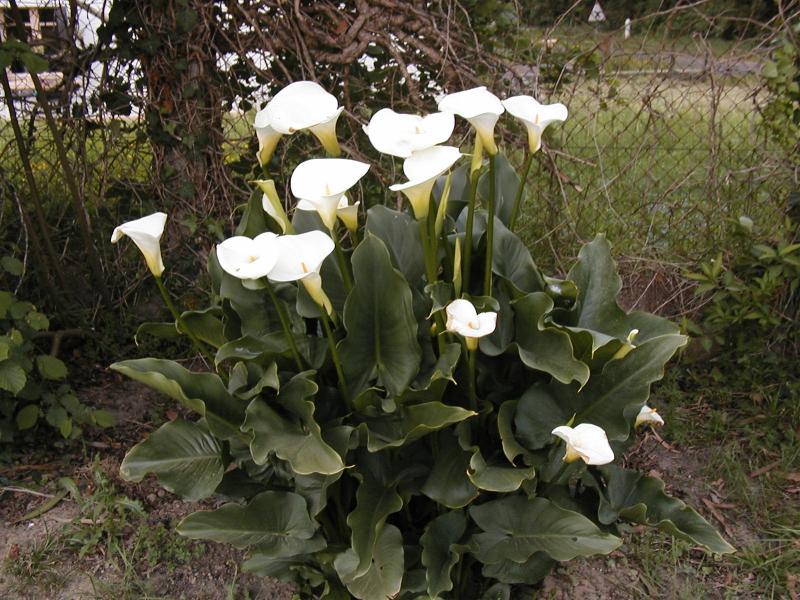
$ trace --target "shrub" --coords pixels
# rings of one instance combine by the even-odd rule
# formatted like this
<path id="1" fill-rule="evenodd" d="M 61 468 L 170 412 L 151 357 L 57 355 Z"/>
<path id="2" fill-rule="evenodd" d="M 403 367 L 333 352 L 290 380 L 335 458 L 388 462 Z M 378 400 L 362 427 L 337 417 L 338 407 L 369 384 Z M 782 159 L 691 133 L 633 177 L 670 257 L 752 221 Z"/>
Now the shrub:
<path id="1" fill-rule="evenodd" d="M 108 426 L 113 422 L 110 414 L 103 410 L 94 410 L 82 404 L 69 385 L 64 382 L 68 374 L 67 366 L 54 355 L 41 353 L 34 341 L 49 329 L 49 319 L 29 302 L 20 300 L 10 291 L 0 289 L 0 443 L 13 441 L 17 432 L 32 429 L 42 420 L 60 432 L 64 439 L 79 438 L 85 425 Z M 5 257 L 4 266 L 14 266 L 13 258 Z"/>
<path id="2" fill-rule="evenodd" d="M 175 419 L 130 450 L 121 467 L 123 476 L 134 482 L 153 472 L 163 487 L 191 501 L 221 495 L 231 502 L 187 516 L 177 528 L 181 534 L 250 549 L 244 570 L 294 581 L 305 598 L 477 598 L 488 589 L 507 598 L 512 585 L 536 583 L 556 562 L 611 551 L 620 546 L 619 522 L 648 524 L 721 553 L 733 550 L 694 510 L 665 494 L 663 482 L 611 463 L 631 443 L 652 383 L 662 377 L 664 365 L 686 341 L 672 322 L 644 312 L 625 313 L 615 301 L 621 286 L 608 244 L 602 235 L 584 247 L 564 280 L 543 275 L 512 228 L 525 182 L 494 146 L 492 117 L 503 109 L 483 91 L 473 90 L 439 104 L 461 115 L 480 104 L 473 161 L 446 173 L 460 155 L 455 147 L 414 145 L 443 143 L 453 130 L 433 119 L 397 118 L 383 135 L 376 116 L 367 127 L 371 142 L 383 151 L 407 157 L 403 169 L 412 181 L 392 188 L 406 193 L 411 211 L 391 210 L 372 197 L 363 227 L 343 194 L 363 176 L 368 164 L 333 159 L 309 160 L 294 170 L 290 185 L 299 202 L 290 222 L 270 180 L 259 181 L 235 236 L 216 247 L 207 260 L 215 302 L 204 311 L 177 312 L 165 288 L 158 250 L 161 228 L 150 218 L 126 224 L 126 231 L 143 251 L 176 322 L 144 325 L 140 333 L 185 332 L 214 365 L 215 372 L 192 372 L 172 360 L 153 358 L 121 361 L 111 368 L 176 399 L 199 416 L 196 420 Z M 535 114 L 507 103 L 509 110 L 527 117 L 529 162 L 549 118 L 564 120 L 566 109 L 526 104 Z M 294 131 L 291 116 L 264 113 L 257 117 L 263 164 L 280 138 L 272 124 Z M 308 103 L 299 114 L 319 132 L 325 122 Z M 482 148 L 489 153 L 488 170 L 480 160 Z"/>

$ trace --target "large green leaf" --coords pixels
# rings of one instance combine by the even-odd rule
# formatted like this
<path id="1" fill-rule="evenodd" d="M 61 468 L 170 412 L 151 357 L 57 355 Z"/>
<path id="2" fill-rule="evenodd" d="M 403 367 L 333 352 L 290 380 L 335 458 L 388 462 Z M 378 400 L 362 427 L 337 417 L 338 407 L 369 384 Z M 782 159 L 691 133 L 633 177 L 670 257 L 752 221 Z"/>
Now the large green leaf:
<path id="1" fill-rule="evenodd" d="M 192 373 L 173 361 L 150 358 L 144 358 L 113 363 L 110 368 L 146 385 L 176 400 L 205 417 L 213 434 L 223 439 L 229 439 L 240 435 L 239 428 L 245 416 L 245 404 L 230 395 L 221 379 L 214 373 Z"/>
<path id="2" fill-rule="evenodd" d="M 419 230 L 419 226 L 416 220 L 406 213 L 393 210 L 381 205 L 370 207 L 367 214 L 366 230 L 382 240 L 389 251 L 394 265 L 404 276 L 409 283 L 416 285 L 424 275 L 425 269 L 424 257 Z"/>
<path id="3" fill-rule="evenodd" d="M 212 307 L 207 309 L 198 311 L 189 311 L 183 312 L 177 326 L 178 330 L 185 333 L 191 333 L 198 339 L 209 344 L 217 349 L 226 342 L 223 332 L 223 325 L 221 320 L 222 314 L 222 310 L 218 307 Z"/>
<path id="4" fill-rule="evenodd" d="M 434 459 L 434 463 L 429 475 L 421 488 L 423 494 L 442 505 L 451 508 L 460 508 L 466 506 L 478 496 L 478 489 L 470 480 L 467 475 L 470 464 L 470 454 L 461 449 L 456 438 L 450 430 L 445 430 L 437 434 L 437 442 L 438 452 Z"/>
<path id="5" fill-rule="evenodd" d="M 269 230 L 266 214 L 263 209 L 262 201 L 263 191 L 259 188 L 255 188 L 252 192 L 245 207 L 243 215 L 236 229 L 236 234 L 253 238 L 260 234 Z"/>
<path id="6" fill-rule="evenodd" d="M 553 441 L 552 430 L 556 427 L 565 423 L 573 415 L 564 413 L 557 399 L 546 385 L 536 384 L 528 389 L 519 400 L 514 417 L 514 424 L 516 431 L 516 437 L 527 449 L 534 450 L 543 448 Z"/>
<path id="7" fill-rule="evenodd" d="M 521 361 L 530 368 L 546 372 L 563 383 L 569 383 L 574 380 L 584 386 L 589 379 L 590 371 L 588 366 L 574 357 L 572 343 L 569 335 L 563 331 L 545 325 L 545 317 L 553 310 L 553 300 L 543 292 L 534 292 L 512 302 L 516 328 L 516 340 Z"/>
<path id="8" fill-rule="evenodd" d="M 49 380 L 61 380 L 68 376 L 68 370 L 65 364 L 61 360 L 54 356 L 48 355 L 39 355 L 35 358 L 37 369 L 42 377 Z"/>
<path id="9" fill-rule="evenodd" d="M 546 576 L 556 563 L 546 552 L 536 552 L 528 559 L 521 563 L 509 560 L 484 565 L 482 571 L 483 576 L 492 579 L 508 584 L 535 584 Z"/>
<path id="10" fill-rule="evenodd" d="M 273 453 L 290 464 L 293 470 L 300 475 L 306 475 L 314 473 L 329 475 L 342 471 L 345 466 L 340 455 L 323 440 L 321 429 L 314 417 L 315 406 L 313 400 L 319 386 L 308 378 L 308 372 L 297 375 L 289 382 L 283 386 L 276 399 L 269 404 L 259 398 L 254 399 L 247 408 L 242 431 L 252 432 L 251 453 L 256 464 L 265 464 Z"/>
<path id="11" fill-rule="evenodd" d="M 528 249 L 519 237 L 518 237 L 505 226 L 501 220 L 495 217 L 492 263 L 493 272 L 512 283 L 516 289 L 524 293 L 539 292 L 545 289 L 545 281 L 540 271 L 536 266 Z M 481 216 L 485 224 L 486 219 L 485 214 Z"/>
<path id="12" fill-rule="evenodd" d="M 311 541 L 317 528 L 309 516 L 305 500 L 299 495 L 291 492 L 267 491 L 258 495 L 246 505 L 229 503 L 215 510 L 198 512 L 191 514 L 182 520 L 177 527 L 178 533 L 192 539 L 202 539 L 231 544 L 238 548 L 254 546 L 260 551 L 271 556 L 290 556 L 307 552 L 312 545 L 319 549 L 319 544 Z"/>
<path id="13" fill-rule="evenodd" d="M 389 487 L 370 477 L 366 477 L 360 482 L 356 495 L 356 508 L 347 516 L 347 523 L 351 530 L 351 549 L 355 557 L 355 563 L 346 571 L 354 577 L 358 577 L 366 573 L 375 559 L 376 547 L 384 529 L 386 520 L 388 516 L 400 510 L 404 506 L 401 498 L 394 487 Z"/>
<path id="14" fill-rule="evenodd" d="M 441 592 L 452 590 L 453 586 L 450 573 L 452 569 L 459 560 L 463 550 L 463 546 L 459 544 L 466 530 L 467 520 L 463 513 L 458 511 L 452 511 L 440 515 L 429 522 L 420 540 L 422 548 L 421 560 L 426 569 L 427 592 L 431 598 L 437 598 Z"/>
<path id="15" fill-rule="evenodd" d="M 600 468 L 606 482 L 605 494 L 601 494 L 598 515 L 601 522 L 607 524 L 613 523 L 619 518 L 633 522 L 654 526 L 677 537 L 700 544 L 714 552 L 722 554 L 734 552 L 734 548 L 720 536 L 716 529 L 695 511 L 680 500 L 669 496 L 664 491 L 664 483 L 659 479 L 613 465 L 608 465 Z"/>
<path id="16" fill-rule="evenodd" d="M 477 488 L 491 492 L 504 493 L 510 493 L 520 488 L 524 481 L 533 479 L 536 471 L 531 467 L 518 468 L 504 464 L 488 464 L 477 446 L 472 448 L 473 453 L 470 462 L 470 467 L 468 471 L 468 476 L 470 480 Z"/>
<path id="17" fill-rule="evenodd" d="M 216 439 L 205 429 L 194 423 L 178 419 L 163 425 L 146 439 L 133 447 L 126 455 L 120 467 L 121 474 L 127 481 L 140 482 L 147 473 L 154 473 L 164 488 L 190 501 L 195 501 L 211 496 L 223 478 L 224 468 L 221 449 Z"/>
<path id="18" fill-rule="evenodd" d="M 495 214 L 503 224 L 507 225 L 510 219 L 519 184 L 519 178 L 514 168 L 503 154 L 496 154 L 495 159 Z M 478 193 L 484 201 L 489 198 L 490 180 L 490 171 L 488 168 L 479 179 Z"/>
<path id="19" fill-rule="evenodd" d="M 403 276 L 393 267 L 386 247 L 382 241 L 369 233 L 354 252 L 352 259 L 355 282 L 353 289 L 346 301 L 343 319 L 347 334 L 339 345 L 347 382 L 351 394 L 356 395 L 367 386 L 376 375 L 379 383 L 393 396 L 401 396 L 417 373 L 421 359 L 421 349 L 416 337 L 417 325 L 413 315 L 411 290 Z"/>
<path id="20" fill-rule="evenodd" d="M 228 342 L 219 347 L 215 357 L 215 362 L 218 366 L 227 360 L 253 360 L 272 359 L 288 351 L 289 347 L 284 334 L 280 331 L 257 338 L 250 336 L 245 336 Z"/>
<path id="21" fill-rule="evenodd" d="M 404 561 L 403 540 L 399 529 L 392 525 L 386 525 L 380 532 L 375 542 L 371 560 L 364 571 L 358 568 L 359 559 L 356 553 L 350 549 L 339 555 L 334 562 L 334 566 L 342 581 L 347 587 L 352 596 L 361 600 L 388 600 L 395 597 L 399 592 L 401 588 L 404 570 Z"/>
<path id="22" fill-rule="evenodd" d="M 537 552 L 545 552 L 554 559 L 561 561 L 600 553 L 605 554 L 611 552 L 621 544 L 621 539 L 602 531 L 590 520 L 578 513 L 561 508 L 545 498 L 539 497 L 531 499 L 520 496 L 513 496 L 470 507 L 469 514 L 483 532 L 473 535 L 475 546 L 474 554 L 484 564 L 493 564 L 508 560 L 519 563 L 525 562 Z"/>
<path id="23" fill-rule="evenodd" d="M 634 312 L 627 315 L 619 306 L 616 300 L 621 288 L 621 281 L 610 252 L 611 246 L 602 234 L 580 250 L 577 262 L 569 272 L 568 278 L 578 286 L 578 297 L 573 314 L 573 322 L 564 324 L 591 330 L 624 340 L 633 329 L 639 329 L 637 343 L 641 343 L 653 337 L 677 333 L 678 329 L 676 325 L 667 320 L 645 312 Z"/>
<path id="24" fill-rule="evenodd" d="M 367 430 L 367 446 L 369 451 L 373 452 L 388 448 L 402 446 L 408 442 L 419 438 L 431 432 L 462 421 L 476 415 L 477 413 L 455 406 L 446 405 L 440 402 L 429 402 L 415 405 L 402 406 L 393 413 L 385 413 L 374 409 L 366 411 L 365 422 L 362 426 Z"/>
<path id="25" fill-rule="evenodd" d="M 610 439 L 619 440 L 628 438 L 630 424 L 624 413 L 625 409 L 640 408 L 647 401 L 652 383 L 662 378 L 665 365 L 678 349 L 686 344 L 687 338 L 683 335 L 669 334 L 650 339 L 627 354 L 623 359 L 609 361 L 599 376 L 593 376 L 588 385 L 578 392 L 561 395 L 562 408 L 566 408 L 568 413 L 576 414 L 575 423 L 588 422 L 602 427 Z"/>

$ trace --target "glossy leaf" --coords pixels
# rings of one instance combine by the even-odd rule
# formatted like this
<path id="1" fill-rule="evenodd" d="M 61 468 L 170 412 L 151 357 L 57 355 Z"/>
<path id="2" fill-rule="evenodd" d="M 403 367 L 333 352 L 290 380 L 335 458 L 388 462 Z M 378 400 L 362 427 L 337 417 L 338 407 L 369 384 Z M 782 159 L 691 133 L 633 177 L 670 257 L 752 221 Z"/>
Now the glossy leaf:
<path id="1" fill-rule="evenodd" d="M 516 339 L 520 358 L 525 365 L 533 369 L 544 371 L 563 383 L 569 383 L 574 380 L 584 386 L 589 379 L 590 371 L 588 366 L 574 357 L 572 343 L 568 334 L 558 329 L 545 325 L 545 318 L 553 308 L 553 300 L 541 291 L 527 295 L 512 302 L 514 312 L 516 331 Z"/>
<path id="2" fill-rule="evenodd" d="M 472 538 L 476 545 L 475 556 L 484 564 L 495 564 L 505 560 L 521 563 L 528 560 L 537 552 L 545 552 L 555 560 L 564 561 L 580 556 L 609 553 L 621 544 L 621 539 L 602 531 L 593 523 L 581 514 L 561 508 L 545 498 L 539 497 L 530 499 L 520 496 L 513 496 L 473 506 L 469 509 L 470 516 L 483 531 Z"/>
<path id="3" fill-rule="evenodd" d="M 318 389 L 317 385 L 307 377 L 307 373 L 300 373 L 283 386 L 277 397 L 270 404 L 256 397 L 246 409 L 246 417 L 241 429 L 246 432 L 252 432 L 251 453 L 256 464 L 265 464 L 272 453 L 291 464 L 293 471 L 301 475 L 316 473 L 327 475 L 338 473 L 345 468 L 340 455 L 323 440 L 320 426 L 314 419 L 314 404 L 313 399 Z"/>
<path id="4" fill-rule="evenodd" d="M 140 482 L 147 473 L 154 473 L 164 488 L 190 501 L 197 501 L 212 495 L 223 478 L 224 470 L 221 448 L 214 436 L 197 424 L 178 419 L 163 425 L 146 439 L 135 446 L 128 452 L 120 467 L 121 474 L 127 481 Z"/>
<path id="5" fill-rule="evenodd" d="M 383 241 L 390 254 L 393 264 L 404 276 L 408 282 L 414 285 L 422 279 L 425 271 L 424 256 L 420 236 L 418 222 L 407 213 L 393 210 L 381 205 L 370 207 L 367 214 L 366 230 Z"/>
<path id="6" fill-rule="evenodd" d="M 430 521 L 420 539 L 422 549 L 421 560 L 426 569 L 427 592 L 433 599 L 443 592 L 452 590 L 451 570 L 459 560 L 464 548 L 459 544 L 466 530 L 467 520 L 463 513 L 455 511 L 442 514 Z"/>
<path id="7" fill-rule="evenodd" d="M 461 508 L 468 505 L 478 494 L 478 489 L 466 475 L 469 468 L 470 454 L 462 450 L 451 431 L 447 430 L 437 435 L 438 453 L 434 458 L 434 462 L 430 473 L 421 489 L 423 494 L 440 504 L 449 508 Z"/>
<path id="8" fill-rule="evenodd" d="M 354 252 L 352 259 L 355 284 L 346 302 L 343 319 L 347 334 L 339 345 L 347 382 L 351 394 L 356 394 L 368 386 L 373 377 L 393 396 L 401 396 L 417 373 L 421 358 L 421 349 L 417 340 L 417 324 L 413 314 L 411 292 L 405 279 L 392 265 L 386 247 L 380 239 L 373 235 L 367 235 Z"/>
<path id="9" fill-rule="evenodd" d="M 456 406 L 449 406 L 439 402 L 429 402 L 420 404 L 405 406 L 390 414 L 373 411 L 368 412 L 363 426 L 367 431 L 367 446 L 369 451 L 374 452 L 387 448 L 398 447 L 434 431 L 462 421 L 478 414 Z"/>
<path id="10" fill-rule="evenodd" d="M 393 487 L 388 487 L 369 477 L 365 477 L 359 485 L 356 495 L 356 508 L 347 516 L 347 523 L 351 530 L 351 550 L 354 554 L 355 560 L 346 571 L 353 577 L 359 577 L 367 572 L 375 559 L 376 547 L 384 529 L 386 520 L 390 515 L 400 510 L 403 505 L 402 499 Z"/>
<path id="11" fill-rule="evenodd" d="M 195 512 L 182 520 L 177 527 L 178 533 L 192 539 L 202 539 L 228 543 L 238 548 L 256 546 L 259 550 L 272 556 L 289 556 L 307 552 L 316 528 L 308 513 L 305 500 L 297 494 L 289 492 L 269 491 L 258 495 L 246 505 L 229 503 L 215 510 Z"/>
<path id="12" fill-rule="evenodd" d="M 206 418 L 212 433 L 222 439 L 228 439 L 240 435 L 239 427 L 244 418 L 245 404 L 230 395 L 219 377 L 211 373 L 192 373 L 175 362 L 161 359 L 146 358 L 124 361 L 112 364 L 110 368 L 146 385 L 178 401 Z"/>
<path id="13" fill-rule="evenodd" d="M 704 546 L 713 552 L 723 554 L 734 552 L 734 548 L 720 536 L 716 529 L 695 511 L 680 500 L 668 496 L 664 490 L 664 482 L 659 479 L 613 465 L 608 465 L 600 468 L 606 482 L 605 493 L 601 495 L 598 517 L 602 523 L 611 524 L 619 518 L 633 522 L 654 526 L 672 535 Z"/>
<path id="14" fill-rule="evenodd" d="M 366 569 L 362 570 L 358 569 L 359 561 L 357 554 L 351 549 L 338 556 L 334 562 L 334 566 L 342 581 L 347 587 L 352 596 L 361 600 L 376 600 L 393 598 L 397 595 L 401 588 L 404 570 L 404 556 L 402 536 L 399 529 L 392 525 L 386 525 L 380 532 L 375 542 L 371 560 Z"/>

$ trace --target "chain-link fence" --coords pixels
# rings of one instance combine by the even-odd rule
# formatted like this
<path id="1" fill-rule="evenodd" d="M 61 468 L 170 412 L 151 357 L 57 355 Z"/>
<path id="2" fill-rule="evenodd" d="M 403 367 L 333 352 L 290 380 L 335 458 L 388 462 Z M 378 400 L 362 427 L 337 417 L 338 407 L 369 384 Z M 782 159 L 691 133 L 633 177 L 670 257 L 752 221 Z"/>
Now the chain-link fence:
<path id="1" fill-rule="evenodd" d="M 679 270 L 724 245 L 731 219 L 747 216 L 766 229 L 780 216 L 788 191 L 797 187 L 797 170 L 762 126 L 762 108 L 771 100 L 760 71 L 783 32 L 798 19 L 798 2 L 783 2 L 766 16 L 721 9 L 714 2 L 660 4 L 624 23 L 617 6 L 606 21 L 587 22 L 595 2 L 574 2 L 560 15 L 542 22 L 530 18 L 531 6 L 475 2 L 178 2 L 28 0 L 16 2 L 29 45 L 49 59 L 49 67 L 38 75 L 48 95 L 105 272 L 122 259 L 105 243 L 109 226 L 132 215 L 168 208 L 173 216 L 174 261 L 185 260 L 187 267 L 174 272 L 191 274 L 205 244 L 186 241 L 223 235 L 233 208 L 245 200 L 257 170 L 252 120 L 257 105 L 292 79 L 315 78 L 341 98 L 345 111 L 340 134 L 346 156 L 377 161 L 373 174 L 390 184 L 398 166 L 374 155 L 360 128 L 372 110 L 391 104 L 399 111 L 434 111 L 436 94 L 487 82 L 499 96 L 522 92 L 568 105 L 571 116 L 563 126 L 549 128 L 529 181 L 520 231 L 543 263 L 564 269 L 580 243 L 604 231 L 624 258 L 624 269 L 633 285 L 629 303 L 679 312 L 692 307 Z M 68 186 L 52 132 L 45 122 L 23 59 L 17 57 L 6 72 L 53 252 L 69 277 L 79 277 L 87 265 L 77 240 L 75 213 L 64 200 Z M 18 216 L 31 193 L 18 140 L 11 131 L 7 100 L 0 130 L 0 158 L 6 191 L 2 219 L 9 250 L 25 254 L 29 234 Z M 290 164 L 306 152 L 296 135 L 282 150 Z M 7 2 L 1 10 L 4 40 L 17 23 Z M 128 299 L 141 281 L 129 279 L 116 300 Z M 506 137 L 512 161 L 523 161 L 510 145 L 523 136 Z"/>

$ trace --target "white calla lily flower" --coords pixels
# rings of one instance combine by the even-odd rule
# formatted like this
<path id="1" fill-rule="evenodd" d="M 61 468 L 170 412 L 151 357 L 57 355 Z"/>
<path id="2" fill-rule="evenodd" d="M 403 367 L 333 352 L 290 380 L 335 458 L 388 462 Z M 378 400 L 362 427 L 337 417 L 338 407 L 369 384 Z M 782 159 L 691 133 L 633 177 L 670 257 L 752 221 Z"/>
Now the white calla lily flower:
<path id="1" fill-rule="evenodd" d="M 337 156 L 341 153 L 335 131 L 338 118 L 344 108 L 338 106 L 338 100 L 317 83 L 309 81 L 297 81 L 280 90 L 269 102 L 264 110 L 265 118 L 272 129 L 279 134 L 292 134 L 300 130 L 307 129 L 317 137 L 329 154 Z"/>
<path id="2" fill-rule="evenodd" d="M 457 299 L 447 305 L 446 310 L 447 317 L 446 330 L 464 336 L 469 350 L 476 350 L 478 339 L 492 333 L 496 329 L 497 312 L 485 312 L 478 314 L 473 304 L 466 299 Z"/>
<path id="3" fill-rule="evenodd" d="M 227 239 L 216 246 L 217 258 L 222 269 L 231 275 L 243 280 L 257 280 L 268 275 L 273 268 L 278 258 L 277 235 L 271 232 L 265 232 L 251 239 L 245 236 L 235 236 Z"/>
<path id="4" fill-rule="evenodd" d="M 114 229 L 111 238 L 111 243 L 116 243 L 124 236 L 128 236 L 136 245 L 144 256 L 148 268 L 155 277 L 160 277 L 165 269 L 160 251 L 160 239 L 163 233 L 168 214 L 162 212 L 158 212 L 145 217 L 124 223 Z"/>
<path id="5" fill-rule="evenodd" d="M 300 164 L 294 171 L 291 177 L 290 185 L 293 195 L 300 200 L 304 200 L 314 205 L 325 225 L 330 229 L 334 227 L 339 206 L 342 195 L 360 180 L 369 169 L 370 165 L 355 160 L 327 158 L 328 159 L 311 159 Z"/>
<path id="6" fill-rule="evenodd" d="M 438 106 L 440 111 L 453 113 L 468 120 L 480 138 L 483 146 L 489 154 L 494 155 L 498 152 L 494 137 L 494 129 L 499 117 L 505 110 L 500 98 L 489 92 L 486 87 L 482 86 L 467 90 L 446 95 L 439 101 Z"/>
<path id="7" fill-rule="evenodd" d="M 358 225 L 358 213 L 360 201 L 350 205 L 346 195 L 342 194 L 336 209 L 336 215 L 345 225 L 348 230 L 352 232 L 356 230 Z M 302 199 L 298 201 L 296 208 L 299 210 L 312 211 L 318 211 L 317 206 L 313 203 L 307 200 Z"/>
<path id="8" fill-rule="evenodd" d="M 430 206 L 430 196 L 436 179 L 451 167 L 462 155 L 458 148 L 450 146 L 435 146 L 422 150 L 413 152 L 411 156 L 404 161 L 403 168 L 405 174 L 409 181 L 405 183 L 390 185 L 390 190 L 403 192 L 411 203 L 416 219 L 421 220 L 427 217 Z"/>
<path id="9" fill-rule="evenodd" d="M 563 460 L 568 463 L 581 459 L 588 465 L 601 465 L 611 463 L 614 459 L 614 455 L 609 443 L 606 433 L 601 427 L 587 423 L 581 423 L 575 427 L 561 426 L 555 428 L 552 433 L 566 442 L 566 452 Z"/>
<path id="10" fill-rule="evenodd" d="M 435 113 L 423 117 L 418 115 L 397 113 L 391 109 L 385 108 L 375 113 L 370 120 L 369 124 L 363 128 L 374 148 L 382 153 L 404 158 L 408 158 L 414 152 L 426 149 L 448 140 L 452 134 L 455 122 L 453 114 L 445 112 Z"/>
<path id="11" fill-rule="evenodd" d="M 275 130 L 270 124 L 266 108 L 257 113 L 254 121 L 254 125 L 259 145 L 257 156 L 259 164 L 263 166 L 269 162 L 283 134 Z"/>
<path id="12" fill-rule="evenodd" d="M 328 313 L 332 313 L 332 306 L 329 299 L 323 290 L 321 277 L 319 272 L 324 260 L 334 249 L 334 243 L 330 236 L 320 231 L 313 231 L 296 235 L 285 235 L 277 238 L 277 261 L 268 276 L 271 281 L 280 282 L 300 281 L 317 304 L 325 308 Z"/>
<path id="13" fill-rule="evenodd" d="M 529 149 L 532 154 L 541 148 L 542 133 L 552 123 L 565 121 L 568 116 L 568 109 L 564 104 L 556 103 L 547 105 L 540 103 L 531 96 L 525 95 L 518 95 L 503 100 L 502 104 L 511 115 L 523 122 L 528 132 Z"/>
<path id="14" fill-rule="evenodd" d="M 664 425 L 664 419 L 660 416 L 655 408 L 652 408 L 647 405 L 644 405 L 638 414 L 635 421 L 635 428 L 644 425 L 650 425 L 651 427 Z"/>

